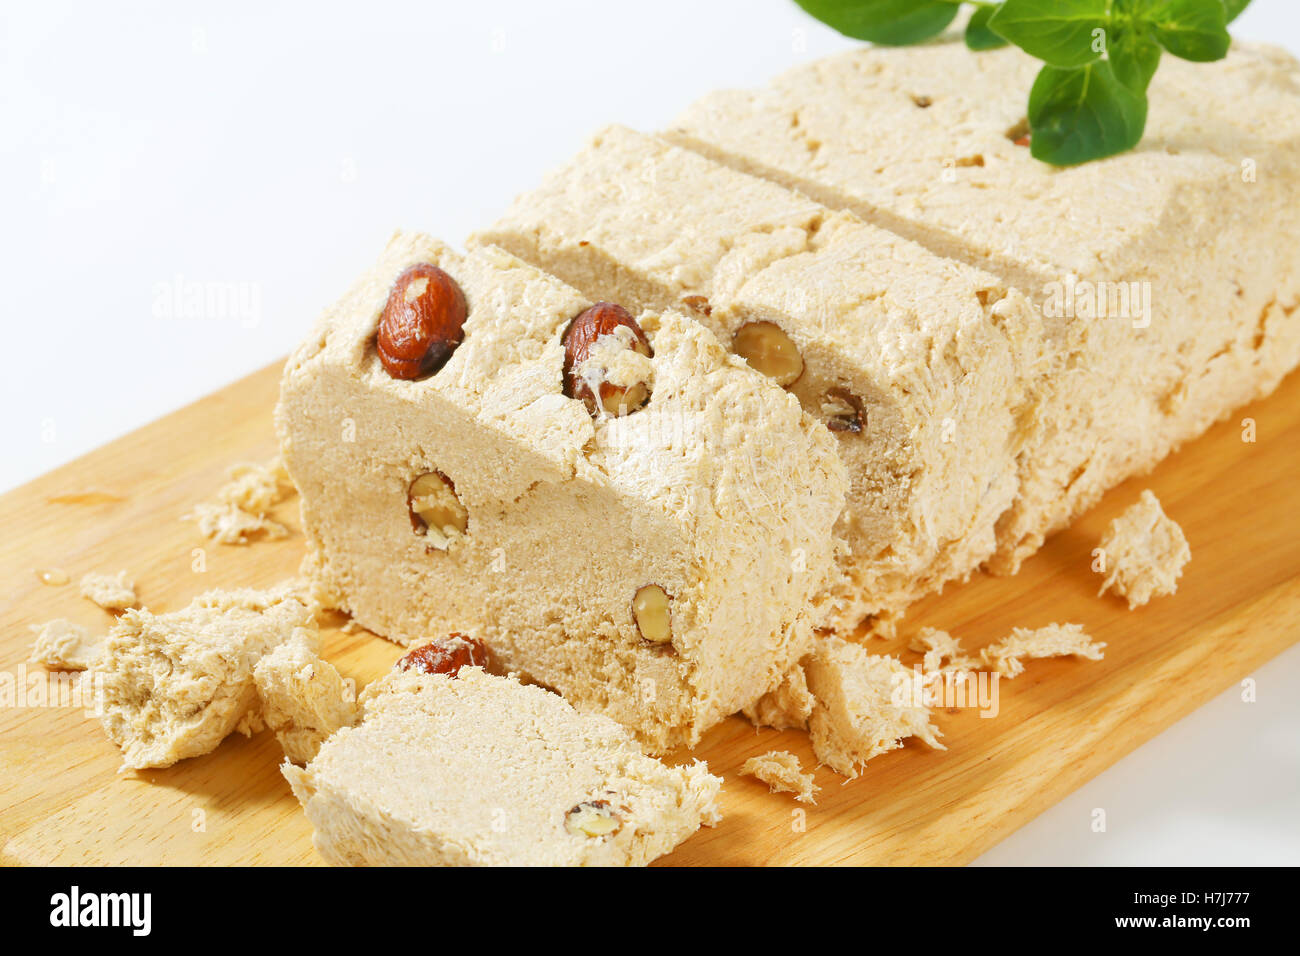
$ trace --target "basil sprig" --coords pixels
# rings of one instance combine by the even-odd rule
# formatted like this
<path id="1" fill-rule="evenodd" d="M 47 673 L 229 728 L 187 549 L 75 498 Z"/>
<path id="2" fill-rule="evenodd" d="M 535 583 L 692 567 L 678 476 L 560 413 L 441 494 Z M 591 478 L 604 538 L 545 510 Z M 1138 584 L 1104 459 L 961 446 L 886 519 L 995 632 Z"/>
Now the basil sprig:
<path id="1" fill-rule="evenodd" d="M 1072 165 L 1115 155 L 1133 148 L 1142 139 L 1147 115 L 1147 89 L 1164 52 L 1190 61 L 1207 62 L 1224 58 L 1231 42 L 1227 26 L 1248 7 L 1250 0 L 1006 0 L 1000 3 L 978 2 L 965 30 L 966 45 L 977 52 L 1012 43 L 1044 63 L 1030 93 L 1028 111 L 1033 156 L 1054 165 Z M 926 41 L 943 32 L 955 19 L 963 0 L 795 0 L 804 10 L 846 35 L 884 45 L 909 45 Z"/>

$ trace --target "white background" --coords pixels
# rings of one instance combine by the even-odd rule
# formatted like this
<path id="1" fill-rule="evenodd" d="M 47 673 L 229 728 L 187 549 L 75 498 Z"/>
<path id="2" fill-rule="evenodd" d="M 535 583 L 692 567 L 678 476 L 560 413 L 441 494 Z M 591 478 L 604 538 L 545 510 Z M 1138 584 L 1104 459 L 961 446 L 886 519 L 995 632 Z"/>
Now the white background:
<path id="1" fill-rule="evenodd" d="M 4 3 L 0 17 L 0 277 L 4 337 L 1 490 L 18 484 L 282 356 L 399 226 L 427 230 L 454 243 L 495 216 L 602 124 L 616 121 L 650 131 L 664 125 L 692 99 L 716 87 L 758 85 L 786 67 L 851 45 L 784 0 L 684 0 L 576 2 L 223 3 Z M 985 855 L 987 863 L 1300 863 L 1300 650 L 1299 646 L 1258 672 L 1259 703 L 1245 705 L 1233 690 L 1154 740 Z M 1300 48 L 1300 18 L 1293 0 L 1257 0 L 1235 26 L 1236 35 Z M 217 314 L 187 316 L 172 305 L 190 283 L 228 284 L 244 298 Z M 1108 832 L 1090 832 L 1092 809 L 1107 810 Z"/>

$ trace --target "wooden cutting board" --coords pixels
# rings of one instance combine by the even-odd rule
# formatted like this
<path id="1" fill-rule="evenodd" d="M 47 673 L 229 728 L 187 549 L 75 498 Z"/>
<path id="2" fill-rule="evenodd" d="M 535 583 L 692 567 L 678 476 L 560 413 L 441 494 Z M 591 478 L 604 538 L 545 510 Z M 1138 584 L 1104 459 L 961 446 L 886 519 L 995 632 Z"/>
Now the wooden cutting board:
<path id="1" fill-rule="evenodd" d="M 1300 377 L 1294 375 L 1271 397 L 1234 415 L 1144 477 L 1117 488 L 1072 528 L 1054 537 L 1014 578 L 977 577 L 915 607 L 894 642 L 873 642 L 880 651 L 900 650 L 920 625 L 942 626 L 976 649 L 1021 626 L 1078 621 L 1108 646 L 1104 662 L 1033 661 L 1024 676 L 1001 684 L 998 715 L 983 719 L 975 709 L 936 712 L 947 752 L 912 744 L 872 761 L 859 778 L 847 784 L 827 769 L 818 769 L 819 803 L 807 808 L 736 772 L 747 757 L 782 747 L 815 764 L 805 734 L 758 731 L 737 717 L 712 730 L 697 753 L 726 778 L 723 824 L 697 834 L 663 862 L 686 864 L 953 864 L 967 862 L 1121 757 L 1300 638 Z M 76 582 L 84 572 L 130 570 L 147 608 L 174 610 L 211 587 L 268 586 L 295 573 L 303 550 L 295 499 L 280 507 L 292 537 L 243 547 L 208 544 L 182 516 L 194 503 L 210 497 L 233 462 L 265 460 L 276 452 L 271 422 L 279 375 L 277 364 L 1 497 L 0 575 L 7 584 L 0 612 L 0 673 L 22 678 L 33 625 L 61 616 L 102 630 L 112 617 L 78 596 Z M 29 692 L 25 706 L 0 707 L 0 862 L 14 864 L 317 864 L 309 825 L 277 769 L 281 755 L 272 734 L 230 738 L 214 753 L 161 771 L 119 774 L 117 751 L 79 706 L 41 706 Z M 1107 523 L 1146 487 L 1152 487 L 1187 534 L 1194 554 L 1177 595 L 1133 612 L 1114 597 L 1097 598 L 1090 553 Z M 360 684 L 375 678 L 400 654 L 397 647 L 372 635 L 329 630 L 325 654 Z M 39 569 L 67 571 L 70 585 L 42 584 Z M 1242 419 L 1254 419 L 1257 441 L 1243 442 Z M 30 665 L 28 678 L 46 686 L 44 669 Z"/>

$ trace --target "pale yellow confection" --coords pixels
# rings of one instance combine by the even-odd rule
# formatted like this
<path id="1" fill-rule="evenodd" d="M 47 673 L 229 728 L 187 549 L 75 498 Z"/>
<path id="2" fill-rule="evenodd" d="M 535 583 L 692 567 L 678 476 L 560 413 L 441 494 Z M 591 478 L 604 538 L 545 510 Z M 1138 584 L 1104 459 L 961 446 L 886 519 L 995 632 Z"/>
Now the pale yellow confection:
<path id="1" fill-rule="evenodd" d="M 210 753 L 234 729 L 253 730 L 259 723 L 249 717 L 258 699 L 253 673 L 257 661 L 291 636 L 295 629 L 310 626 L 313 611 L 283 588 L 266 591 L 240 590 L 207 592 L 180 611 L 156 615 L 146 610 L 128 610 L 109 632 L 103 655 L 87 671 L 102 695 L 97 703 L 102 724 L 111 740 L 122 749 L 124 768 L 167 767 L 184 758 Z"/>
<path id="2" fill-rule="evenodd" d="M 777 687 L 763 696 L 750 707 L 744 709 L 744 714 L 758 727 L 771 727 L 778 730 L 794 728 L 805 729 L 813 708 L 814 700 L 808 688 L 806 676 L 802 667 L 796 665 L 785 676 Z"/>
<path id="3" fill-rule="evenodd" d="M 421 234 L 398 234 L 377 263 L 325 317 L 286 365 L 277 420 L 285 463 L 300 493 L 310 573 L 320 594 L 369 630 L 405 644 L 460 631 L 482 635 L 501 668 L 557 690 L 581 710 L 599 710 L 625 724 L 655 751 L 695 743 L 705 729 L 774 688 L 809 646 L 814 605 L 835 574 L 833 525 L 842 507 L 846 478 L 829 432 L 802 412 L 797 401 L 727 351 L 696 321 L 671 311 L 638 316 L 653 348 L 650 400 L 625 416 L 593 418 L 582 401 L 562 394 L 562 333 L 591 300 L 498 248 L 478 248 L 463 256 Z M 374 348 L 377 320 L 396 276 L 417 261 L 441 266 L 458 283 L 469 305 L 463 340 L 442 370 L 419 381 L 395 380 L 382 368 Z M 417 477 L 441 474 L 465 514 L 463 532 L 433 541 L 412 522 L 407 496 Z M 667 598 L 667 640 L 644 639 L 632 611 L 639 591 L 654 584 Z"/>
<path id="4" fill-rule="evenodd" d="M 1130 609 L 1145 605 L 1152 597 L 1170 595 L 1177 591 L 1177 581 L 1191 556 L 1190 547 L 1180 526 L 1165 514 L 1158 499 L 1152 491 L 1144 489 L 1138 501 L 1110 523 L 1099 544 L 1106 575 L 1098 594 L 1111 590 L 1126 598 Z"/>
<path id="5" fill-rule="evenodd" d="M 647 308 L 688 307 L 725 342 L 740 345 L 759 322 L 779 328 L 798 349 L 784 382 L 812 416 L 827 422 L 852 482 L 840 530 L 850 545 L 843 562 L 847 574 L 824 623 L 848 631 L 866 615 L 892 616 L 917 597 L 967 575 L 995 551 L 995 526 L 1016 496 L 1022 419 L 1033 402 L 1023 383 L 1042 362 L 1040 323 L 1025 299 L 989 274 L 934 255 L 914 243 L 821 206 L 776 185 L 737 172 L 650 136 L 611 126 L 532 192 L 519 197 L 504 217 L 474 240 L 498 244 L 554 273 L 589 295 Z"/>
<path id="6" fill-rule="evenodd" d="M 1025 671 L 1023 659 L 1039 659 L 1071 655 L 1090 660 L 1102 660 L 1106 644 L 1092 641 L 1079 624 L 1053 624 L 1036 629 L 1014 628 L 1011 635 L 981 650 L 981 658 L 985 666 L 993 668 L 1006 678 L 1015 678 Z"/>
<path id="7" fill-rule="evenodd" d="M 91 572 L 82 577 L 79 586 L 81 595 L 102 608 L 112 611 L 119 611 L 138 605 L 138 599 L 134 583 L 125 571 L 120 571 L 115 575 Z"/>
<path id="8" fill-rule="evenodd" d="M 277 456 L 264 463 L 241 463 L 231 467 L 228 473 L 229 481 L 217 491 L 216 500 L 223 503 L 232 504 L 244 511 L 262 516 L 294 493 L 294 488 L 281 459 Z"/>
<path id="9" fill-rule="evenodd" d="M 974 55 L 959 42 L 894 49 L 861 49 L 796 68 L 760 91 L 723 91 L 706 96 L 677 119 L 667 137 L 723 163 L 795 188 L 833 208 L 848 210 L 952 258 L 979 266 L 1030 296 L 1041 313 L 1051 362 L 1028 388 L 1035 401 L 1021 415 L 1025 446 L 1015 505 L 1000 519 L 994 569 L 1011 571 L 1044 540 L 1125 477 L 1142 472 L 1238 406 L 1269 392 L 1300 360 L 1300 219 L 1294 212 L 1300 181 L 1300 87 L 1296 61 L 1280 51 L 1239 45 L 1220 63 L 1188 64 L 1166 55 L 1152 84 L 1146 135 L 1136 150 L 1064 170 L 1040 162 L 1014 140 L 1024 133 L 1025 99 L 1039 64 L 1013 47 Z"/>
<path id="10" fill-rule="evenodd" d="M 242 510 L 236 504 L 204 502 L 195 505 L 187 517 L 196 521 L 202 534 L 217 543 L 235 545 L 247 544 L 256 539 L 278 539 L 288 536 L 288 528 L 264 515 L 258 515 Z"/>
<path id="11" fill-rule="evenodd" d="M 643 754 L 623 726 L 599 714 L 582 714 L 550 691 L 466 666 L 454 677 L 407 671 L 385 678 L 382 692 L 367 699 L 363 721 L 330 737 L 307 767 L 281 766 L 314 828 L 314 845 L 327 862 L 338 865 L 643 865 L 669 851 L 704 825 L 718 823 L 717 798 L 722 781 L 701 762 L 671 768 Z"/>
<path id="12" fill-rule="evenodd" d="M 104 634 L 94 635 L 86 628 L 65 619 L 56 619 L 30 629 L 36 635 L 29 660 L 51 669 L 80 671 L 89 668 L 102 653 L 106 639 Z"/>
<path id="13" fill-rule="evenodd" d="M 916 676 L 894 657 L 869 653 L 864 647 L 833 636 L 819 637 L 803 664 L 815 703 L 808 723 L 814 751 L 819 761 L 846 777 L 855 778 L 860 767 L 878 755 L 901 747 L 905 738 L 916 737 L 934 749 L 945 749 L 938 739 L 939 731 L 933 726 Z"/>
<path id="14" fill-rule="evenodd" d="M 291 638 L 257 661 L 254 671 L 262 719 L 267 727 L 274 732 L 288 761 L 302 765 L 314 757 L 323 741 L 340 728 L 353 725 L 360 715 L 354 686 L 345 680 L 333 665 L 316 654 L 320 642 L 312 632 L 297 630 Z"/>
<path id="15" fill-rule="evenodd" d="M 256 540 L 285 538 L 289 533 L 286 527 L 268 516 L 271 509 L 294 493 L 294 487 L 278 455 L 264 464 L 250 463 L 237 464 L 229 469 L 227 483 L 219 488 L 213 500 L 196 504 L 185 517 L 198 523 L 201 534 L 221 544 L 244 545 Z"/>
<path id="16" fill-rule="evenodd" d="M 815 795 L 819 789 L 811 773 L 804 773 L 797 756 L 787 751 L 771 751 L 759 756 L 747 759 L 739 771 L 743 775 L 750 775 L 769 785 L 770 791 L 774 793 L 781 792 L 793 793 L 797 802 L 816 804 Z"/>
<path id="17" fill-rule="evenodd" d="M 924 654 L 922 668 L 924 673 L 948 673 L 974 670 L 980 667 L 980 662 L 966 654 L 959 640 L 946 631 L 927 627 L 920 630 L 910 643 L 909 650 Z"/>

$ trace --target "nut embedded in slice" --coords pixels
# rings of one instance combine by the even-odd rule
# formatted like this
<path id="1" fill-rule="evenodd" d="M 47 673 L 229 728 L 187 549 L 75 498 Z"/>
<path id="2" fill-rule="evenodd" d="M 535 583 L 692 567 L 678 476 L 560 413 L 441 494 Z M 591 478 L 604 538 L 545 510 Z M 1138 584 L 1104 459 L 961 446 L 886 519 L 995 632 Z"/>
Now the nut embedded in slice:
<path id="1" fill-rule="evenodd" d="M 828 428 L 832 431 L 857 434 L 862 432 L 864 425 L 864 414 L 859 400 L 848 390 L 840 388 L 832 388 L 826 392 L 821 404 L 821 409 Z"/>
<path id="2" fill-rule="evenodd" d="M 463 666 L 487 667 L 489 653 L 482 641 L 454 631 L 445 638 L 437 639 L 416 647 L 397 661 L 396 667 L 404 671 L 413 669 L 428 674 L 447 674 L 455 677 Z"/>
<path id="3" fill-rule="evenodd" d="M 644 639 L 657 644 L 668 644 L 672 639 L 670 598 L 663 588 L 652 583 L 641 587 L 635 594 L 632 604 L 633 615 L 640 633 Z"/>
<path id="4" fill-rule="evenodd" d="M 575 835 L 598 838 L 610 835 L 621 829 L 622 821 L 606 800 L 592 800 L 576 805 L 566 813 L 565 826 L 568 831 Z"/>
<path id="5" fill-rule="evenodd" d="M 440 550 L 447 550 L 451 543 L 466 532 L 468 520 L 467 510 L 456 495 L 453 483 L 440 472 L 435 471 L 423 474 L 414 479 L 408 489 L 408 508 L 413 529 L 427 538 L 429 547 Z"/>
<path id="6" fill-rule="evenodd" d="M 653 356 L 653 351 L 643 330 L 627 310 L 616 304 L 601 301 L 586 309 L 573 319 L 562 337 L 565 353 L 563 372 L 564 395 L 582 400 L 593 417 L 602 411 L 615 417 L 628 414 L 642 407 L 649 398 L 649 389 L 645 381 L 621 382 L 615 380 L 613 365 L 626 364 L 624 352 L 631 352 L 648 359 Z"/>
<path id="7" fill-rule="evenodd" d="M 775 322 L 757 321 L 740 326 L 733 338 L 733 350 L 745 359 L 755 369 L 771 378 L 784 387 L 794 384 L 802 375 L 805 364 L 796 345 Z"/>
<path id="8" fill-rule="evenodd" d="M 463 328 L 467 315 L 467 304 L 460 287 L 443 269 L 428 263 L 419 263 L 408 268 L 397 277 L 381 315 L 376 341 L 377 352 L 384 367 L 394 379 L 413 379 L 434 373 L 444 365 L 463 338 Z"/>

